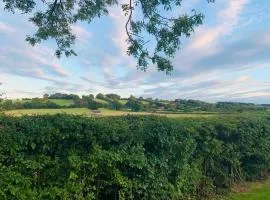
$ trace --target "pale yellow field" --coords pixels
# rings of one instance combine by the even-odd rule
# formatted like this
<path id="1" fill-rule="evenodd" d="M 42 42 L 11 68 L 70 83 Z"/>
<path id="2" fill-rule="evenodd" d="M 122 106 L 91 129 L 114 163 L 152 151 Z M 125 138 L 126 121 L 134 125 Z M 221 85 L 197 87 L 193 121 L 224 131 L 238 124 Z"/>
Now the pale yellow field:
<path id="1" fill-rule="evenodd" d="M 98 117 L 107 116 L 114 116 L 133 115 L 147 115 L 166 116 L 172 118 L 189 118 L 208 117 L 212 117 L 216 115 L 212 114 L 185 114 L 187 113 L 179 114 L 162 114 L 156 113 L 140 112 L 120 111 L 111 110 L 105 109 L 100 109 L 100 113 L 96 113 L 86 108 L 66 108 L 62 109 L 25 109 L 17 110 L 5 111 L 5 114 L 10 115 L 16 116 L 27 115 L 32 115 L 57 114 L 61 113 L 77 115 L 94 116 Z"/>
<path id="2" fill-rule="evenodd" d="M 18 116 L 25 115 L 35 115 L 52 114 L 57 114 L 62 113 L 78 115 L 89 115 L 91 111 L 85 108 L 66 108 L 62 109 L 25 109 L 15 110 L 5 111 L 5 114 L 10 115 Z"/>

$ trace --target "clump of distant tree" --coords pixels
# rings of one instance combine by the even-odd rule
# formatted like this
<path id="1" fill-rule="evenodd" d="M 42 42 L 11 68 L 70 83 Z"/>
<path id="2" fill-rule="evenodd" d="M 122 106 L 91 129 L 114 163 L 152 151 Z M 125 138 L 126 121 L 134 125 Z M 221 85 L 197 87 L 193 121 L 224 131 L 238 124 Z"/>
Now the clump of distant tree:
<path id="1" fill-rule="evenodd" d="M 143 105 L 142 102 L 135 97 L 134 96 L 130 96 L 130 97 L 127 103 L 126 102 L 126 107 L 131 109 L 132 111 L 137 112 L 141 111 L 143 109 Z"/>
<path id="2" fill-rule="evenodd" d="M 43 96 L 45 100 L 46 99 L 75 99 L 79 98 L 79 96 L 74 94 L 70 94 L 58 93 L 54 93 L 56 94 L 52 94 L 50 95 L 46 94 Z"/>
<path id="3" fill-rule="evenodd" d="M 43 99 L 35 98 L 24 102 L 23 101 L 19 101 L 5 100 L 1 102 L 0 107 L 3 110 L 23 109 L 35 109 L 50 108 L 52 109 L 57 108 L 61 108 L 64 106 L 61 106 L 51 101 L 44 101 Z"/>
<path id="4" fill-rule="evenodd" d="M 98 93 L 96 96 L 96 98 L 101 99 L 103 99 L 104 101 L 105 97 L 102 93 Z"/>
<path id="5" fill-rule="evenodd" d="M 232 102 L 217 102 L 216 104 L 216 108 L 219 110 L 228 111 L 232 111 L 232 110 L 240 112 L 249 111 L 264 111 L 265 109 L 266 108 L 262 105 L 260 105 L 258 106 L 252 103 L 248 103 Z"/>
<path id="6" fill-rule="evenodd" d="M 116 94 L 106 94 L 105 97 L 115 100 L 120 100 L 121 96 Z"/>

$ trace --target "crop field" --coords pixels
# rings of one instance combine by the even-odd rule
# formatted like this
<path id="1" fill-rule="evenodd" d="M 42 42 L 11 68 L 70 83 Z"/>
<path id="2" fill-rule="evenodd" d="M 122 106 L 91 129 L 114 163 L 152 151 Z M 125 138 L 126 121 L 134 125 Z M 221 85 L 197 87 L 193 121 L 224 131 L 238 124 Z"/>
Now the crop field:
<path id="1" fill-rule="evenodd" d="M 25 115 L 36 115 L 53 114 L 58 114 L 62 113 L 78 115 L 86 115 L 90 114 L 90 110 L 89 110 L 85 108 L 65 108 L 61 109 L 25 109 L 15 110 L 5 111 L 5 114 L 10 115 L 18 116 Z"/>
<path id="2" fill-rule="evenodd" d="M 4 111 L 5 114 L 14 116 L 33 115 L 43 115 L 48 114 L 50 115 L 59 114 L 82 115 L 92 117 L 101 117 L 114 116 L 137 115 L 146 115 L 165 116 L 169 118 L 202 118 L 225 117 L 242 117 L 240 118 L 256 116 L 258 117 L 262 117 L 266 115 L 270 116 L 269 113 L 234 113 L 226 113 L 208 112 L 202 113 L 204 112 L 199 112 L 177 113 L 168 113 L 170 112 L 165 113 L 159 112 L 161 113 L 147 112 L 139 112 L 123 111 L 119 111 L 102 108 L 100 108 L 98 112 L 96 112 L 86 108 L 61 108 L 57 109 L 23 109 Z"/>
<path id="3" fill-rule="evenodd" d="M 64 108 L 60 109 L 23 109 L 15 110 L 5 111 L 5 114 L 10 115 L 16 116 L 29 115 L 36 115 L 53 114 L 51 115 L 63 113 L 75 115 L 98 116 L 96 117 L 109 116 L 113 116 L 134 115 L 151 115 L 166 116 L 170 118 L 188 118 L 209 117 L 213 117 L 218 115 L 218 113 L 205 113 L 207 114 L 201 113 L 179 113 L 175 114 L 171 113 L 160 113 L 140 112 L 122 111 L 118 111 L 106 109 L 99 109 L 99 112 L 93 112 L 93 111 L 86 108 Z"/>

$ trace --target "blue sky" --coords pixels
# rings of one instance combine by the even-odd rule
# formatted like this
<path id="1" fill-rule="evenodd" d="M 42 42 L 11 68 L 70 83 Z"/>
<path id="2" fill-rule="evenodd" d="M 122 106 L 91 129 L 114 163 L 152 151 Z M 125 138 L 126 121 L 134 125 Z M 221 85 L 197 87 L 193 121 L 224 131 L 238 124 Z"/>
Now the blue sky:
<path id="1" fill-rule="evenodd" d="M 128 98 L 131 94 L 138 96 L 171 99 L 179 98 L 188 99 L 198 99 L 211 102 L 220 101 L 238 101 L 260 103 L 270 103 L 270 4 L 269 0 L 217 0 L 215 4 L 207 4 L 205 0 L 183 0 L 183 7 L 175 12 L 190 12 L 192 8 L 202 11 L 205 15 L 204 25 L 198 27 L 192 37 L 183 40 L 181 48 L 177 53 L 174 60 L 174 70 L 171 75 L 156 71 L 155 66 L 151 66 L 146 72 L 137 71 L 136 60 L 126 55 L 126 35 L 124 30 L 125 18 L 118 7 L 111 8 L 109 16 L 96 19 L 90 24 L 77 24 L 72 28 L 78 39 L 74 48 L 79 56 L 57 59 L 54 55 L 55 45 L 54 41 L 48 41 L 33 48 L 25 42 L 25 36 L 34 33 L 35 28 L 24 15 L 7 13 L 2 9 L 4 5 L 0 4 L 0 82 L 4 83 L 0 87 L 0 91 L 6 91 L 9 98 L 35 97 L 48 93 L 60 92 L 81 94 L 116 93 Z"/>

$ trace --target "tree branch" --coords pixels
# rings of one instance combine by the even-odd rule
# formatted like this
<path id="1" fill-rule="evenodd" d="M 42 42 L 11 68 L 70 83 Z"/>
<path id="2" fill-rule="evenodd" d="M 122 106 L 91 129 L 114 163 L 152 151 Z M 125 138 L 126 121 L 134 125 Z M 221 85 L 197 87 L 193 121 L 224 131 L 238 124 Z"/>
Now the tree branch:
<path id="1" fill-rule="evenodd" d="M 55 0 L 53 4 L 53 6 L 50 12 L 49 17 L 50 19 L 52 15 L 53 14 L 57 4 L 58 0 Z"/>
<path id="2" fill-rule="evenodd" d="M 128 29 L 130 27 L 128 27 L 132 18 L 133 10 L 132 4 L 132 0 L 130 0 L 129 3 L 129 9 L 130 11 L 128 19 L 125 26 L 126 32 L 128 36 L 130 41 L 134 41 Z"/>

